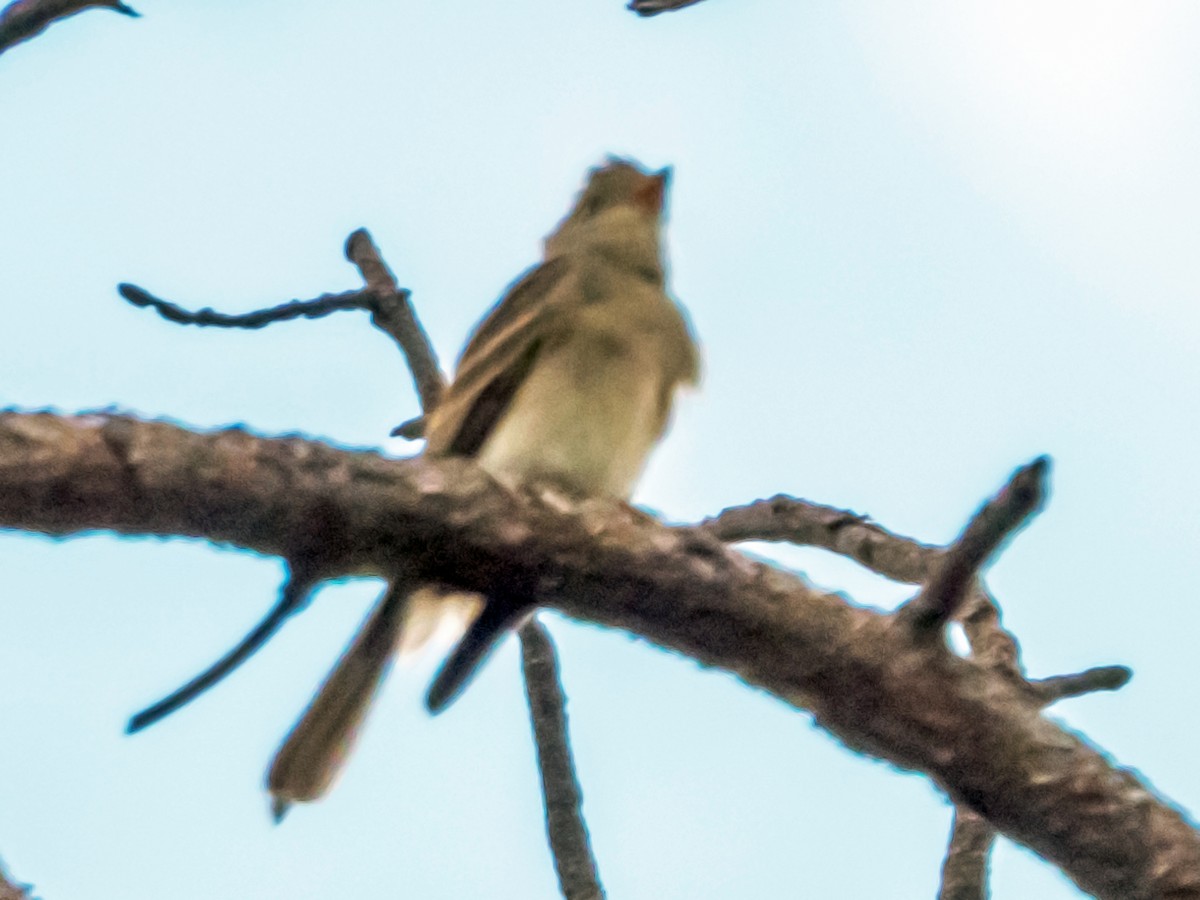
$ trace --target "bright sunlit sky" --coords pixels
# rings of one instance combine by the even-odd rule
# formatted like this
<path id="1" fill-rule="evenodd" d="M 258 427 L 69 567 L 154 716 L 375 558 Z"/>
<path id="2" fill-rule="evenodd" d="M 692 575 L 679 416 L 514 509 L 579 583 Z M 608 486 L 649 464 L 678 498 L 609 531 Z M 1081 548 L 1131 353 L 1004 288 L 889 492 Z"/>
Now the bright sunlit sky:
<path id="1" fill-rule="evenodd" d="M 240 333 L 180 328 L 122 303 L 113 287 L 128 280 L 187 306 L 239 311 L 359 285 L 340 248 L 353 227 L 368 226 L 449 363 L 470 326 L 538 252 L 590 167 L 612 151 L 674 168 L 668 236 L 672 289 L 688 309 L 706 352 L 706 384 L 685 402 L 637 497 L 671 520 L 686 521 L 780 491 L 855 510 L 921 540 L 946 541 L 1015 467 L 1044 452 L 1055 459 L 1050 504 L 989 575 L 1034 677 L 1120 662 L 1136 672 L 1125 691 L 1067 702 L 1051 710 L 1188 810 L 1200 803 L 1195 649 L 1199 410 L 1200 8 L 1193 3 L 1037 2 L 710 0 L 678 13 L 640 21 L 614 0 L 508 0 L 502 3 L 138 2 L 142 20 L 89 11 L 0 57 L 0 405 L 73 411 L 108 406 L 206 429 L 240 422 L 264 434 L 294 432 L 405 456 L 417 448 L 385 435 L 418 410 L 402 359 L 361 314 Z M 431 720 L 420 704 L 435 659 L 393 674 L 349 768 L 329 798 L 272 826 L 262 780 L 269 758 L 379 591 L 376 581 L 331 586 L 259 656 L 216 691 L 143 735 L 124 737 L 125 718 L 210 663 L 273 602 L 281 563 L 198 542 L 90 537 L 65 542 L 1 533 L 0 857 L 45 900 L 248 898 L 554 898 L 515 642 L 505 642 L 458 704 Z M 949 804 L 925 779 L 852 754 L 779 700 L 622 634 L 545 615 L 559 641 L 585 805 L 602 876 L 613 900 L 933 897 L 950 820 Z M 891 607 L 912 593 L 821 552 L 753 548 L 862 603 Z M 1081 896 L 1054 868 L 1005 841 L 995 852 L 994 897 L 1057 900 Z"/>

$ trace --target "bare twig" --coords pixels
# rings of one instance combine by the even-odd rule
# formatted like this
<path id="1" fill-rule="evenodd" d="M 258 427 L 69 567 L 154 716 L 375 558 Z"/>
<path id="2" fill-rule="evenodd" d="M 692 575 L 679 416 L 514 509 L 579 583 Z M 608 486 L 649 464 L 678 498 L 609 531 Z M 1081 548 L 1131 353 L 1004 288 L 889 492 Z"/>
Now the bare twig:
<path id="1" fill-rule="evenodd" d="M 1030 681 L 1031 685 L 1047 705 L 1065 699 L 1080 696 L 1099 691 L 1113 691 L 1125 686 L 1132 678 L 1132 670 L 1124 666 L 1115 665 L 1095 667 L 1076 674 L 1056 676 Z"/>
<path id="2" fill-rule="evenodd" d="M 989 893 L 987 888 L 989 855 L 995 840 L 996 832 L 981 815 L 960 804 L 956 804 L 948 851 L 943 864 L 938 900 L 987 900 Z"/>
<path id="3" fill-rule="evenodd" d="M 118 294 L 135 306 L 154 309 L 162 317 L 173 323 L 212 327 L 254 330 L 279 322 L 300 318 L 320 318 L 335 312 L 349 310 L 369 310 L 371 298 L 367 292 L 361 290 L 332 294 L 325 294 L 310 300 L 292 300 L 279 305 L 242 314 L 229 314 L 217 312 L 208 307 L 193 311 L 157 297 L 133 284 L 123 283 L 118 286 Z"/>
<path id="4" fill-rule="evenodd" d="M 922 591 L 902 611 L 911 623 L 920 628 L 931 629 L 950 620 L 968 596 L 970 587 L 979 572 L 1004 541 L 1014 533 L 1041 505 L 1045 496 L 1045 480 L 1050 462 L 1045 456 L 1017 470 L 1002 491 L 982 507 L 968 524 L 959 538 L 946 552 Z"/>
<path id="5" fill-rule="evenodd" d="M 534 618 L 520 629 L 523 669 L 545 805 L 547 833 L 563 897 L 567 900 L 601 900 L 605 895 L 599 881 L 596 864 L 582 812 L 582 795 L 569 742 L 566 711 L 566 698 L 561 686 L 556 650 L 548 631 Z"/>
<path id="6" fill-rule="evenodd" d="M 375 301 L 372 307 L 372 323 L 392 337 L 400 347 L 411 371 L 423 412 L 427 414 L 439 403 L 445 383 L 434 349 L 411 304 L 409 292 L 399 287 L 392 273 L 382 259 L 368 232 L 359 228 L 348 237 L 345 248 L 346 257 L 358 267 Z"/>
<path id="7" fill-rule="evenodd" d="M 785 495 L 777 495 L 771 498 L 726 509 L 696 526 L 725 542 L 757 541 L 780 542 L 820 547 L 850 558 L 875 572 L 900 582 L 923 583 L 943 553 L 942 548 L 925 544 L 891 532 L 862 515 Z"/>
<path id="8" fill-rule="evenodd" d="M 643 17 L 651 17 L 662 13 L 674 11 L 696 4 L 701 0 L 630 0 L 627 8 Z"/>
<path id="9" fill-rule="evenodd" d="M 237 669 L 268 642 L 289 618 L 302 608 L 313 587 L 313 581 L 310 575 L 299 576 L 293 571 L 288 576 L 281 590 L 279 600 L 259 623 L 235 646 L 210 667 L 166 697 L 133 716 L 127 724 L 126 733 L 133 734 L 155 723 L 198 697 Z"/>
<path id="10" fill-rule="evenodd" d="M 139 17 L 136 11 L 119 0 L 16 0 L 0 11 L 0 53 L 39 34 L 55 22 L 91 8 L 106 8 L 130 17 Z"/>
<path id="11" fill-rule="evenodd" d="M 346 258 L 358 268 L 366 284 L 366 289 L 323 295 L 311 300 L 294 300 L 272 307 L 241 314 L 220 313 L 208 308 L 193 311 L 155 296 L 134 284 L 124 283 L 118 286 L 119 294 L 133 305 L 153 309 L 169 321 L 179 324 L 242 329 L 257 329 L 279 322 L 300 318 L 318 318 L 343 310 L 364 310 L 370 313 L 373 324 L 391 337 L 399 345 L 409 366 L 423 410 L 428 411 L 436 406 L 445 384 L 435 352 L 410 303 L 408 291 L 400 288 L 365 229 L 358 229 L 348 237 L 345 248 Z"/>

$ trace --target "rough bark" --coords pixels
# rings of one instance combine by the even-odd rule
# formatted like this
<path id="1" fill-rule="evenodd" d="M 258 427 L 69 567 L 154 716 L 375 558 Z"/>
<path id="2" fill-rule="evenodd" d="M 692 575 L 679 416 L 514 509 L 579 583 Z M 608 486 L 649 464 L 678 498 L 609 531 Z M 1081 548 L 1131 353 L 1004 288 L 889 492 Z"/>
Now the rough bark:
<path id="1" fill-rule="evenodd" d="M 899 617 L 868 610 L 812 588 L 803 578 L 748 559 L 698 528 L 670 528 L 632 509 L 599 502 L 572 503 L 548 493 L 509 494 L 468 462 L 386 459 L 371 453 L 345 451 L 297 437 L 267 440 L 237 429 L 198 434 L 173 425 L 106 414 L 67 417 L 48 414 L 0 414 L 0 526 L 56 535 L 96 532 L 193 536 L 310 562 L 327 575 L 366 570 L 387 573 L 398 558 L 417 576 L 498 597 L 529 598 L 572 616 L 636 633 L 657 645 L 724 669 L 811 714 L 850 748 L 929 775 L 951 798 L 980 814 L 992 827 L 1037 851 L 1095 896 L 1125 900 L 1200 897 L 1200 837 L 1181 812 L 1083 740 L 1042 717 L 1041 700 L 989 667 L 956 656 Z"/>

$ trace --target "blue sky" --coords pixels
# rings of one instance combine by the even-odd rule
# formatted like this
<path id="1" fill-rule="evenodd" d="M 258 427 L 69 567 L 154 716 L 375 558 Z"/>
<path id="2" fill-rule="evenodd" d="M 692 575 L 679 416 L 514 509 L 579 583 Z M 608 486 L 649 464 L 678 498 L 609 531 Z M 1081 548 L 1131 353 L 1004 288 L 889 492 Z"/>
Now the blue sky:
<path id="1" fill-rule="evenodd" d="M 1049 507 L 1009 548 L 989 577 L 1035 677 L 1120 662 L 1136 672 L 1125 691 L 1068 702 L 1052 710 L 1188 809 L 1200 798 L 1200 778 L 1185 748 L 1200 740 L 1194 658 L 1200 369 L 1197 365 L 1200 219 L 1199 10 L 1186 2 L 829 3 L 711 0 L 677 14 L 639 21 L 616 2 L 177 4 L 141 0 L 139 21 L 92 11 L 0 57 L 0 273 L 7 298 L 0 334 L 0 404 L 73 410 L 110 406 L 205 428 L 241 422 L 265 433 L 296 432 L 405 455 L 413 448 L 385 434 L 417 409 L 401 359 L 360 315 L 238 333 L 181 329 L 121 303 L 113 286 L 129 280 L 186 305 L 241 310 L 357 286 L 340 246 L 353 227 L 368 226 L 449 362 L 471 324 L 537 253 L 589 167 L 611 151 L 675 167 L 668 236 L 673 290 L 689 310 L 706 352 L 706 377 L 649 469 L 638 499 L 677 522 L 780 491 L 857 510 L 921 540 L 946 541 L 1014 467 L 1043 452 L 1056 461 Z M 506 642 L 461 701 L 434 720 L 419 705 L 434 659 L 394 673 L 350 767 L 330 798 L 272 827 L 261 782 L 269 757 L 379 590 L 375 582 L 332 586 L 257 659 L 202 701 L 135 739 L 121 734 L 125 717 L 195 672 L 236 639 L 274 598 L 280 563 L 195 542 L 90 538 L 64 542 L 1 534 L 0 676 L 7 740 L 0 742 L 0 856 L 48 900 L 237 897 L 555 897 L 514 645 Z M 546 616 L 560 644 L 586 810 L 609 895 L 622 900 L 793 896 L 928 898 L 933 895 L 951 811 L 926 780 L 850 754 L 779 701 L 625 635 Z M 911 594 L 826 553 L 754 548 L 861 602 L 889 607 Z M 1031 854 L 1004 842 L 995 855 L 994 897 L 1072 898 L 1079 892 Z"/>

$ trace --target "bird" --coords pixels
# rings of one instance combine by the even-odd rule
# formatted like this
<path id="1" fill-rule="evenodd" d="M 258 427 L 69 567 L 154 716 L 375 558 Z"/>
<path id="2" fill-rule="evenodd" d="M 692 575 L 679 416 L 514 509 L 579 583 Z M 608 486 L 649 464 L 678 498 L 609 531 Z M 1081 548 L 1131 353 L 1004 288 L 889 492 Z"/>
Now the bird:
<path id="1" fill-rule="evenodd" d="M 439 404 L 425 415 L 425 454 L 431 457 L 468 457 L 508 489 L 535 482 L 552 485 L 573 496 L 629 500 L 649 454 L 666 430 L 677 389 L 698 383 L 701 358 L 687 314 L 667 291 L 662 232 L 670 169 L 650 172 L 631 160 L 612 157 L 588 173 L 585 186 L 567 215 L 544 241 L 543 260 L 512 283 L 471 333 Z M 412 587 L 388 590 L 277 752 L 267 778 L 277 821 L 294 802 L 315 800 L 325 793 L 341 767 L 375 693 L 398 648 L 414 645 L 436 626 L 438 617 L 475 616 L 464 637 L 436 676 L 426 701 L 432 712 L 444 707 L 460 690 L 497 640 L 531 611 L 533 607 L 493 602 L 476 596 Z"/>

